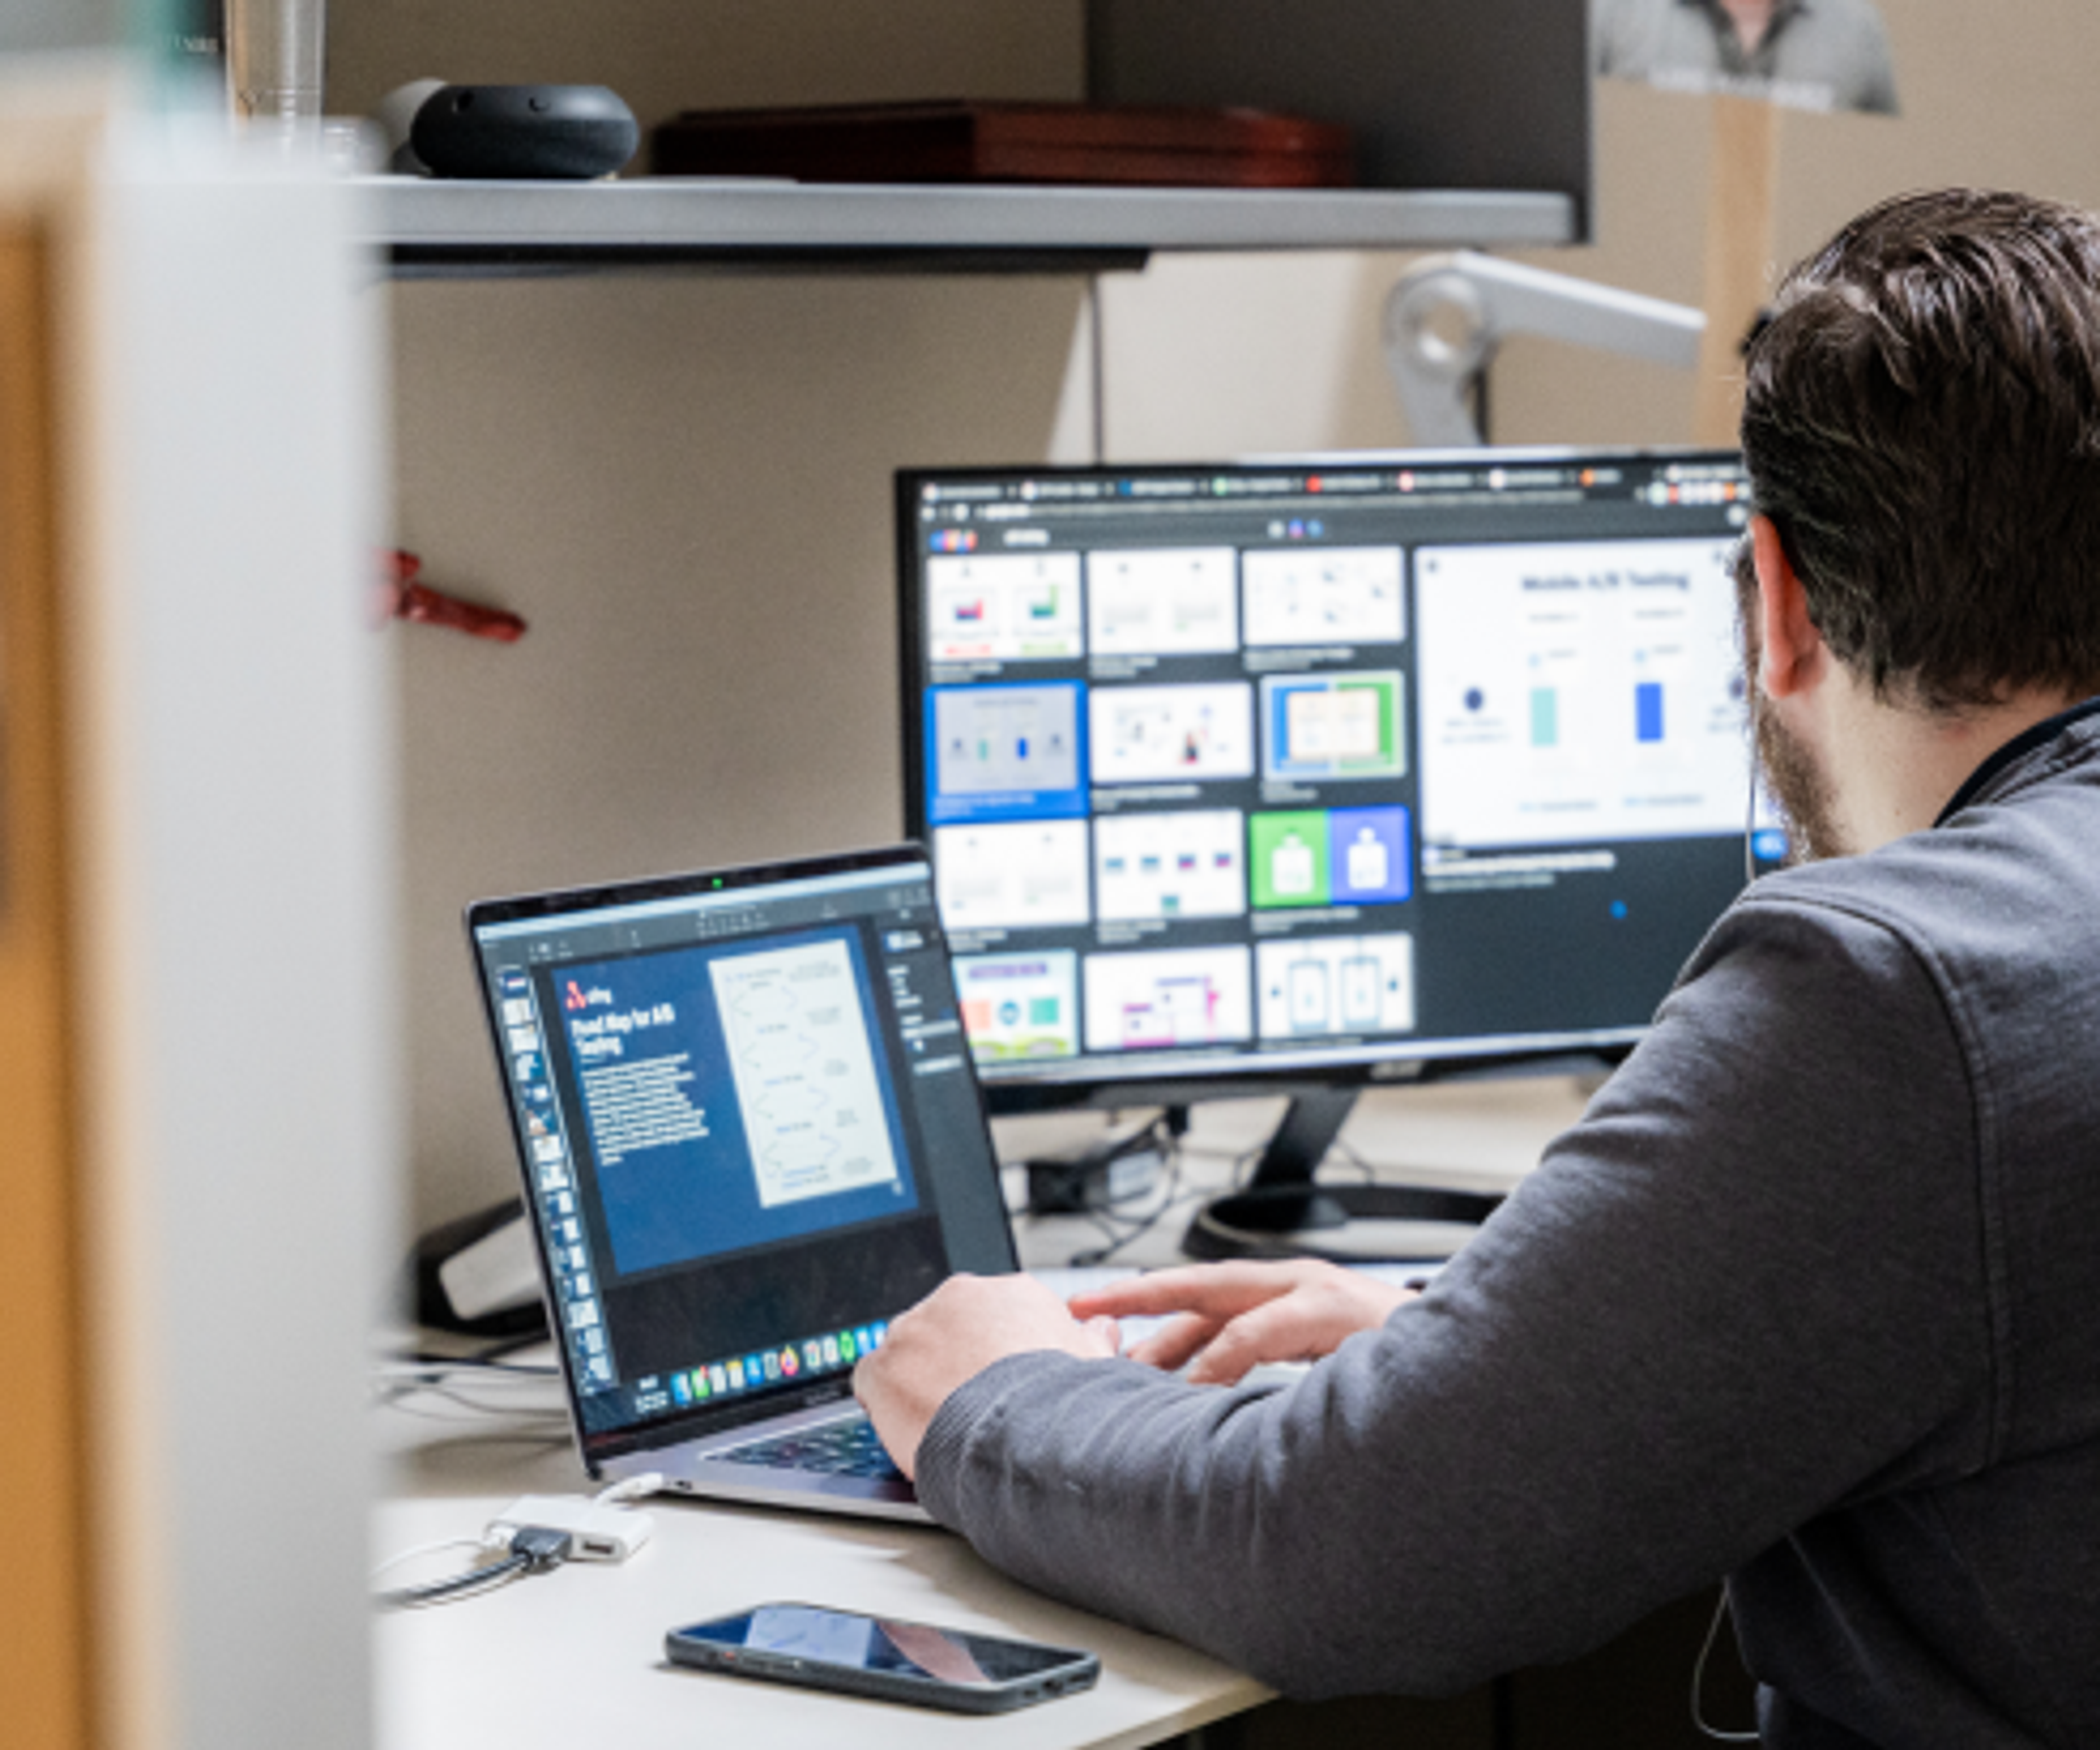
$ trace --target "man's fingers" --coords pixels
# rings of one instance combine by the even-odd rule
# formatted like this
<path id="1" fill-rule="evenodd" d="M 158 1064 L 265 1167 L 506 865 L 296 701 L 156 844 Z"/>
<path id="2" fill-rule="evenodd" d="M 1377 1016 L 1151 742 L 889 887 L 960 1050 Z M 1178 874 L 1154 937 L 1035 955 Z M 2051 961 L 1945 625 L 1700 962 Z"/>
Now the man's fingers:
<path id="1" fill-rule="evenodd" d="M 1154 1316 L 1185 1311 L 1224 1318 L 1290 1290 L 1300 1276 L 1296 1263 L 1251 1261 L 1171 1268 L 1152 1272 L 1072 1296 L 1070 1305 L 1075 1316 Z"/>
<path id="2" fill-rule="evenodd" d="M 1227 1385 L 1237 1383 L 1254 1367 L 1263 1363 L 1303 1360 L 1325 1353 L 1339 1339 L 1329 1332 L 1327 1321 L 1310 1312 L 1298 1299 L 1286 1298 L 1269 1301 L 1226 1323 L 1191 1363 L 1185 1377 L 1193 1384 Z"/>
<path id="3" fill-rule="evenodd" d="M 1116 1320 L 1105 1315 L 1100 1315 L 1086 1319 L 1083 1328 L 1106 1356 L 1114 1356 L 1120 1352 L 1121 1334 Z"/>
<path id="4" fill-rule="evenodd" d="M 1147 1336 L 1127 1351 L 1127 1358 L 1169 1372 L 1179 1370 L 1211 1341 L 1223 1321 L 1195 1314 L 1184 1314 L 1173 1318 Z"/>
<path id="5" fill-rule="evenodd" d="M 1056 1350 L 1090 1360 L 1113 1356 L 1117 1345 L 1112 1325 L 1076 1323 L 1061 1300 L 1041 1283 L 1017 1274 L 988 1278 L 960 1275 L 951 1277 L 920 1303 L 891 1320 L 885 1342 L 858 1363 L 853 1382 L 885 1446 L 906 1475 L 915 1475 L 918 1445 L 942 1404 L 964 1382 L 1005 1355 L 1039 1350 Z"/>
<path id="6" fill-rule="evenodd" d="M 1074 1316 L 1091 1320 L 1102 1316 L 1163 1317 L 1167 1321 L 1128 1350 L 1129 1358 L 1170 1372 L 1183 1370 L 1193 1384 L 1234 1383 L 1257 1364 L 1310 1359 L 1326 1354 L 1352 1332 L 1377 1325 L 1407 1296 L 1407 1292 L 1319 1260 L 1264 1260 L 1163 1270 L 1074 1296 L 1069 1304 Z"/>

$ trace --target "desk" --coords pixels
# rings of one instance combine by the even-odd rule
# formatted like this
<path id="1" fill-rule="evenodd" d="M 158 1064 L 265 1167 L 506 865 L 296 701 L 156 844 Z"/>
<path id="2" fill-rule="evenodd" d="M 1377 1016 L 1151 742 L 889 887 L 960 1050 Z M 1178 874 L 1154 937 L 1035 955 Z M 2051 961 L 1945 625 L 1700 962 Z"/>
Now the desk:
<path id="1" fill-rule="evenodd" d="M 666 1500 L 651 1503 L 653 1541 L 625 1565 L 573 1564 L 452 1605 L 382 1615 L 374 1626 L 379 1745 L 385 1750 L 617 1745 L 620 1750 L 687 1750 L 699 1743 L 792 1750 L 908 1744 L 916 1750 L 966 1743 L 975 1750 L 1063 1750 L 1155 1743 L 1260 1704 L 1270 1693 L 1249 1677 L 1180 1646 L 1052 1602 L 1000 1576 L 952 1535 L 936 1529 Z M 673 1669 L 660 1654 L 665 1629 L 771 1598 L 800 1598 L 1093 1649 L 1104 1669 L 1095 1690 L 993 1719 L 972 1719 Z M 516 1494 L 589 1491 L 564 1426 L 542 1416 L 421 1422 L 392 1408 L 377 1413 L 393 1472 L 373 1540 L 376 1558 L 449 1538 L 472 1536 Z M 1343 1139 L 1364 1163 L 1414 1172 L 1435 1162 L 1459 1171 L 1444 1181 L 1497 1189 L 1516 1177 L 1580 1105 L 1574 1084 L 1503 1084 L 1490 1095 L 1445 1089 L 1371 1097 Z M 1275 1110 L 1246 1104 L 1200 1118 L 1193 1177 L 1217 1177 L 1238 1149 L 1259 1139 Z M 1087 1222 L 1062 1218 L 1018 1224 L 1025 1263 L 1053 1265 L 1096 1232 Z M 1145 1234 L 1131 1262 L 1168 1262 L 1180 1228 L 1179 1215 Z M 426 1576 L 404 1568 L 388 1584 Z"/>
<path id="2" fill-rule="evenodd" d="M 645 1504 L 655 1523 L 652 1541 L 624 1565 L 575 1563 L 452 1604 L 382 1614 L 373 1626 L 379 1744 L 383 1750 L 619 1747 L 619 1750 L 688 1750 L 699 1743 L 787 1750 L 964 1744 L 986 1750 L 1061 1750 L 1149 1744 L 1258 1704 L 1269 1693 L 1250 1678 L 1179 1646 L 1056 1604 L 999 1576 L 954 1536 L 933 1528 L 665 1500 Z M 977 1720 L 680 1670 L 665 1665 L 660 1647 L 666 1629 L 773 1598 L 804 1599 L 1089 1648 L 1100 1654 L 1104 1672 L 1095 1690 L 994 1719 Z M 545 1420 L 449 1422 L 421 1435 L 400 1411 L 379 1411 L 386 1439 L 398 1442 L 393 1487 L 376 1515 L 375 1558 L 474 1534 L 515 1494 L 590 1490 L 564 1430 L 550 1439 Z M 462 1553 L 432 1559 L 435 1572 L 452 1571 Z M 404 1567 L 387 1584 L 428 1576 Z"/>

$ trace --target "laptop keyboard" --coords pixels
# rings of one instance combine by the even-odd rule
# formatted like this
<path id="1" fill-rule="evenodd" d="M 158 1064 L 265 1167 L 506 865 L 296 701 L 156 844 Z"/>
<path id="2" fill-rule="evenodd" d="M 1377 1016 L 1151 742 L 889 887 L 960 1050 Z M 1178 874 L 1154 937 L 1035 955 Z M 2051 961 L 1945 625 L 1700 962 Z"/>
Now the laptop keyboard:
<path id="1" fill-rule="evenodd" d="M 768 1467 L 901 1481 L 902 1474 L 881 1444 L 871 1422 L 864 1417 L 854 1417 L 757 1441 L 708 1455 L 716 1460 Z"/>

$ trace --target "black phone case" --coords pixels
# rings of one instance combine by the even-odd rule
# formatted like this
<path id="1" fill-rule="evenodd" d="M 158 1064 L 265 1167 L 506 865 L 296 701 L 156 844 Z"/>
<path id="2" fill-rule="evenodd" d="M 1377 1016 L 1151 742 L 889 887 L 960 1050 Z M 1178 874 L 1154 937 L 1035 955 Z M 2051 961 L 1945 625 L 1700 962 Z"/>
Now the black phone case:
<path id="1" fill-rule="evenodd" d="M 1076 1654 L 1073 1664 L 984 1688 L 907 1677 L 885 1673 L 857 1671 L 791 1655 L 686 1639 L 673 1631 L 665 1636 L 665 1654 L 671 1662 L 687 1668 L 766 1680 L 789 1686 L 888 1700 L 953 1712 L 982 1714 L 1007 1712 L 1090 1688 L 1099 1677 L 1099 1660 L 1092 1654 Z"/>

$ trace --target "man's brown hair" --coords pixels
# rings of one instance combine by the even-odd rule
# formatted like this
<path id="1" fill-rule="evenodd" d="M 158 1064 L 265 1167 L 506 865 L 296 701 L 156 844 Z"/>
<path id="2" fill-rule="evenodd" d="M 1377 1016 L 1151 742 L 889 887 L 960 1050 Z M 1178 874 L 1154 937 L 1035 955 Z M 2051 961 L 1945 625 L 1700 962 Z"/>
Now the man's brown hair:
<path id="1" fill-rule="evenodd" d="M 1988 704 L 2021 687 L 2100 691 L 2100 223 L 2076 209 L 2014 194 L 1959 189 L 1900 196 L 1868 211 L 1789 274 L 1748 346 L 1743 444 L 1758 508 L 1771 518 L 1803 582 L 1813 622 L 1835 654 L 1886 697 L 1939 712 Z"/>

